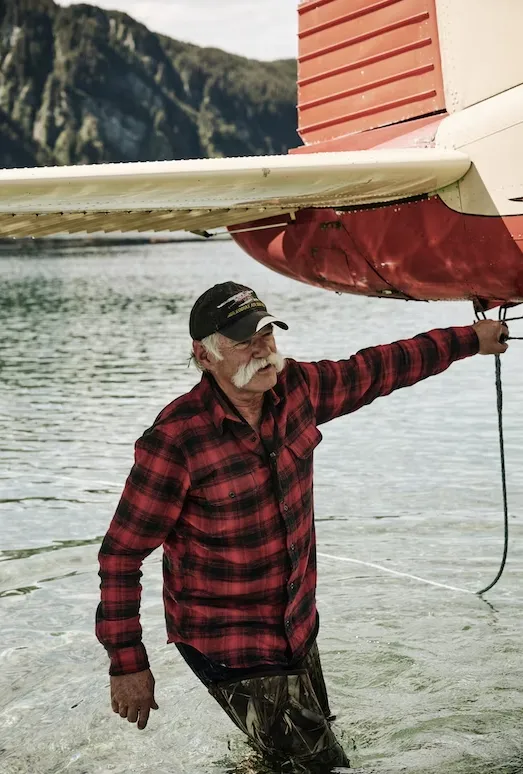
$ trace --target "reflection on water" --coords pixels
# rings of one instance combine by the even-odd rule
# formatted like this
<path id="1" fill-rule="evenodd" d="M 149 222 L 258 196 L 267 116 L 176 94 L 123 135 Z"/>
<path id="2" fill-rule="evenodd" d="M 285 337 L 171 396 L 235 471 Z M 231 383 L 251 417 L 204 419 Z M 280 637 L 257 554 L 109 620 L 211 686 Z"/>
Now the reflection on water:
<path id="1" fill-rule="evenodd" d="M 288 333 L 277 335 L 282 353 L 309 360 L 344 357 L 362 347 L 406 337 L 434 327 L 470 323 L 473 311 L 467 304 L 409 304 L 339 296 L 289 281 L 253 262 L 229 242 L 162 245 L 42 245 L 0 247 L 0 604 L 1 774 L 37 773 L 267 774 L 236 730 L 165 639 L 161 593 L 161 553 L 151 555 L 144 565 L 142 621 L 161 707 L 142 734 L 110 713 L 106 656 L 94 638 L 93 621 L 98 598 L 97 551 L 133 461 L 133 442 L 169 401 L 192 387 L 198 377 L 187 365 L 189 312 L 194 299 L 215 282 L 230 279 L 250 285 L 291 325 Z M 320 647 L 338 734 L 358 771 L 380 774 L 515 774 L 523 771 L 522 617 L 522 518 L 511 519 L 508 565 L 501 580 L 484 602 L 472 593 L 495 577 L 504 543 L 492 358 L 478 358 L 454 365 L 447 374 L 375 402 L 372 406 L 321 428 L 325 439 L 316 452 L 315 489 L 319 554 Z M 522 352 L 515 341 L 503 362 L 509 507 L 513 516 L 523 513 L 523 419 L 521 409 Z M 427 585 L 408 575 L 456 589 Z"/>
<path id="2" fill-rule="evenodd" d="M 84 310 L 86 305 L 90 307 L 92 313 L 116 315 L 127 312 L 131 315 L 141 314 L 144 310 L 173 314 L 176 310 L 176 298 L 162 298 L 142 292 L 132 297 L 115 289 L 104 287 L 103 283 L 91 283 L 86 279 L 81 279 L 71 282 L 63 279 L 53 280 L 39 280 L 14 282 L 7 286 L 0 299 L 0 318 L 7 318 L 13 315 L 47 318 L 52 314 L 66 320 L 73 318 Z"/>
<path id="3" fill-rule="evenodd" d="M 2 597 L 22 595 L 29 594 L 30 592 L 38 590 L 40 587 L 38 584 L 33 586 L 25 586 L 14 589 L 8 589 L 0 592 L 0 598 Z M 47 583 L 78 575 L 78 572 L 74 571 L 65 574 L 39 580 L 37 584 Z"/>
<path id="4" fill-rule="evenodd" d="M 83 540 L 58 540 L 52 545 L 28 549 L 22 549 L 0 550 L 0 562 L 17 559 L 23 559 L 43 553 L 77 546 L 99 545 L 103 536 L 98 536 L 94 538 Z"/>
<path id="5" fill-rule="evenodd" d="M 37 590 L 40 586 L 27 586 L 14 589 L 9 589 L 4 591 L 0 591 L 0 597 L 12 596 L 29 594 L 31 592 Z"/>

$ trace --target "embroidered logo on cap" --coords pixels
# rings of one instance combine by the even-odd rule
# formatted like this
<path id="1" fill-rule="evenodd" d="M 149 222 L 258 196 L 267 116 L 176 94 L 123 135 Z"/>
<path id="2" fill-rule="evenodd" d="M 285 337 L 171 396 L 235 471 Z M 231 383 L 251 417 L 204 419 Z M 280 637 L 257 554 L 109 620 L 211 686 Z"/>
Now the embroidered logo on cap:
<path id="1" fill-rule="evenodd" d="M 256 294 L 251 290 L 246 290 L 240 292 L 229 298 L 216 308 L 220 309 L 226 306 L 233 307 L 227 314 L 227 320 L 241 313 L 254 309 L 266 309 L 265 304 L 257 298 Z"/>
<path id="2" fill-rule="evenodd" d="M 250 300 L 254 295 L 254 291 L 250 290 L 246 290 L 238 293 L 228 299 L 218 306 L 217 308 L 220 309 L 229 304 L 239 303 L 240 302 L 248 299 Z"/>

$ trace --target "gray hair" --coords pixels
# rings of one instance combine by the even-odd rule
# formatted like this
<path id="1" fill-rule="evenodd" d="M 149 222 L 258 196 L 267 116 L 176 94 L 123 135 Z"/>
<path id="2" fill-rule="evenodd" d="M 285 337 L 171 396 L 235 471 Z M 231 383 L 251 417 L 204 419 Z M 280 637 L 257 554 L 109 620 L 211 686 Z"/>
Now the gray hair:
<path id="1" fill-rule="evenodd" d="M 222 337 L 220 333 L 214 333 L 209 336 L 201 340 L 201 343 L 209 355 L 210 354 L 215 359 L 219 361 L 223 360 L 223 356 L 221 352 L 221 341 Z M 205 369 L 197 359 L 193 348 L 190 359 L 190 363 L 193 363 L 196 368 L 201 371 L 205 371 Z"/>

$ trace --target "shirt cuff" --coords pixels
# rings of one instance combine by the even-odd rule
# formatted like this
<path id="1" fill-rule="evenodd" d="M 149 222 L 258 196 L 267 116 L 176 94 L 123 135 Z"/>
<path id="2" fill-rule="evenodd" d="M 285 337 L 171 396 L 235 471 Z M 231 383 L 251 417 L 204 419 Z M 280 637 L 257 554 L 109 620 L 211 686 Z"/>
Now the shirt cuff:
<path id="1" fill-rule="evenodd" d="M 140 643 L 134 646 L 124 647 L 110 651 L 110 667 L 109 672 L 110 676 L 120 676 L 128 674 L 137 673 L 149 669 L 149 663 L 146 650 L 143 644 Z"/>
<path id="2" fill-rule="evenodd" d="M 477 354 L 479 351 L 479 339 L 474 327 L 471 324 L 470 326 L 460 327 L 454 329 L 458 342 L 459 353 L 456 359 L 458 360 Z"/>

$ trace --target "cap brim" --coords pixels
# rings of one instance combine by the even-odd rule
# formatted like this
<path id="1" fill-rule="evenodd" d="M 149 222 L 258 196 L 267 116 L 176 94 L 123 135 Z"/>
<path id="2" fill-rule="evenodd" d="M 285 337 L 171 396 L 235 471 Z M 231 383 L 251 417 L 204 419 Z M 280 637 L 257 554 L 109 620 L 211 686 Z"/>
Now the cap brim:
<path id="1" fill-rule="evenodd" d="M 239 321 L 220 330 L 221 334 L 237 342 L 241 342 L 248 339 L 268 325 L 273 324 L 287 331 L 289 326 L 283 321 L 271 315 L 268 315 L 266 311 L 260 310 L 258 311 L 253 311 Z"/>

